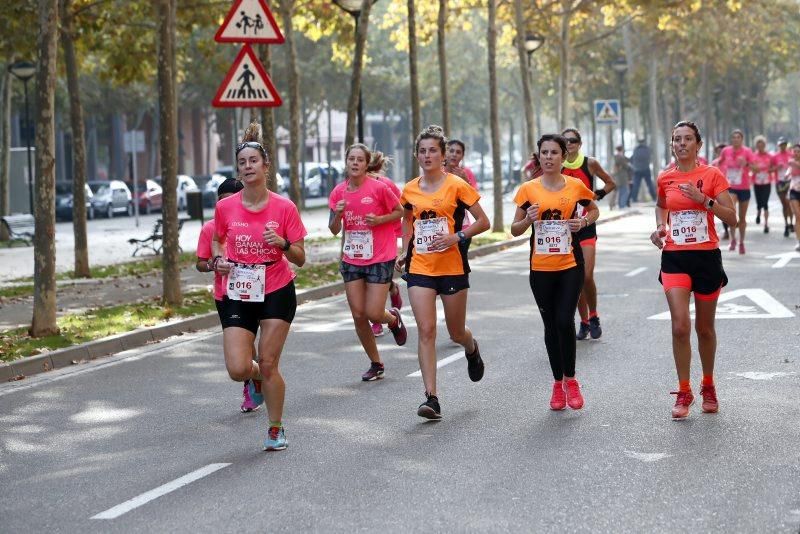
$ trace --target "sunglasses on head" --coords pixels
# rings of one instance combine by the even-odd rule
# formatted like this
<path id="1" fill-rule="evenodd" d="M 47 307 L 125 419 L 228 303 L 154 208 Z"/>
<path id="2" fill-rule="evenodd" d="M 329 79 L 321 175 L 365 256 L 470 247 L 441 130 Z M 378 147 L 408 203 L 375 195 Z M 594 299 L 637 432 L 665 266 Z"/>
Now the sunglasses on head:
<path id="1" fill-rule="evenodd" d="M 578 138 L 570 137 L 569 138 L 565 138 L 565 142 L 568 144 L 575 144 L 580 143 L 580 140 Z"/>

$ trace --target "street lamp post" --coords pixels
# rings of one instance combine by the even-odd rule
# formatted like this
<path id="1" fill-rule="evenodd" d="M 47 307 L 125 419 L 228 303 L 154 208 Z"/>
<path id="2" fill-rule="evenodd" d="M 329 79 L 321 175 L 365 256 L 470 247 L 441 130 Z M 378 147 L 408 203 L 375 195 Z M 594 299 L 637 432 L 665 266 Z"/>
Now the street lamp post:
<path id="1" fill-rule="evenodd" d="M 625 104 L 624 97 L 625 93 L 624 88 L 624 78 L 628 68 L 627 60 L 623 57 L 619 57 L 613 62 L 612 67 L 615 72 L 617 72 L 619 80 L 620 98 L 620 114 L 621 136 L 621 144 L 624 154 L 625 146 L 625 142 L 624 138 L 625 130 Z"/>
<path id="2" fill-rule="evenodd" d="M 24 90 L 25 114 L 28 170 L 29 209 L 32 216 L 34 213 L 33 178 L 33 173 L 31 147 L 31 127 L 29 113 L 29 102 L 27 86 L 28 80 L 33 77 L 36 71 L 36 65 L 28 61 L 18 61 L 8 67 L 9 72 L 18 79 L 24 83 Z"/>
<path id="3" fill-rule="evenodd" d="M 358 35 L 359 23 L 359 19 L 363 4 L 362 0 L 333 0 L 333 3 L 343 10 L 352 15 L 354 19 L 356 40 Z M 358 106 L 357 110 L 358 134 L 359 143 L 364 143 L 363 102 L 361 84 L 359 84 Z M 373 5 L 379 0 L 370 0 Z"/>
<path id="4" fill-rule="evenodd" d="M 527 54 L 528 64 L 527 62 L 528 70 L 529 86 L 531 87 L 531 91 L 533 94 L 533 84 L 534 82 L 532 64 L 532 55 L 545 43 L 545 37 L 537 33 L 530 33 L 525 35 L 524 47 Z M 536 131 L 540 133 L 539 114 L 539 108 L 537 107 L 535 112 L 536 114 Z M 533 140 L 528 145 L 534 145 Z"/>

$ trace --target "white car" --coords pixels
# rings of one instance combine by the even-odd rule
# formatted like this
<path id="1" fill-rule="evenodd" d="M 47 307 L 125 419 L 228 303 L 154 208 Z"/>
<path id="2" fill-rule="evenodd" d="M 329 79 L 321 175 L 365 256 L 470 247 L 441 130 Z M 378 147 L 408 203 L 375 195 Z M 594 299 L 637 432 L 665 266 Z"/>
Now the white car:
<path id="1" fill-rule="evenodd" d="M 177 185 L 176 189 L 177 193 L 177 203 L 178 211 L 184 211 L 187 206 L 187 193 L 200 191 L 192 177 L 185 175 L 177 175 Z M 163 186 L 162 180 L 160 176 L 153 179 L 159 186 Z"/>

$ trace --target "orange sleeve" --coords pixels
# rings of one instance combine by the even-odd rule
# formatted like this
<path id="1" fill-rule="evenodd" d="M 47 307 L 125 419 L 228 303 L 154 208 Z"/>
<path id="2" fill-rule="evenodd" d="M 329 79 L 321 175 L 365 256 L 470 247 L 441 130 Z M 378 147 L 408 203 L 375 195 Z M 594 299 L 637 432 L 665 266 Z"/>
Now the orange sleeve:
<path id="1" fill-rule="evenodd" d="M 459 179 L 459 183 L 457 191 L 458 198 L 456 199 L 458 200 L 467 206 L 470 207 L 476 203 L 480 198 L 480 194 L 474 189 L 466 181 Z"/>

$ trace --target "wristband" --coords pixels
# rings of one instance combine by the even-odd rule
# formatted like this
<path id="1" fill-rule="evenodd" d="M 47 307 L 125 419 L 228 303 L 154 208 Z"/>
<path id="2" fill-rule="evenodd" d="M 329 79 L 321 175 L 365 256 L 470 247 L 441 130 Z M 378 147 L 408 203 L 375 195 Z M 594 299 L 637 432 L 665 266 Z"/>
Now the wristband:
<path id="1" fill-rule="evenodd" d="M 213 262 L 210 258 L 209 260 L 206 260 L 206 267 L 208 272 L 212 272 L 214 270 L 213 267 Z"/>
<path id="2" fill-rule="evenodd" d="M 587 216 L 582 216 L 581 219 L 583 220 L 584 224 L 584 228 L 588 227 L 589 225 L 589 221 Z"/>
<path id="3" fill-rule="evenodd" d="M 606 195 L 607 194 L 605 190 L 603 189 L 596 189 L 594 192 L 594 193 L 598 198 L 598 200 L 602 200 Z"/>
<path id="4" fill-rule="evenodd" d="M 285 246 L 280 247 L 282 251 L 283 250 L 285 252 L 289 250 L 292 244 L 288 239 L 285 239 L 286 244 L 285 245 Z"/>
<path id="5" fill-rule="evenodd" d="M 211 268 L 212 272 L 217 270 L 217 265 L 219 261 L 222 257 L 220 255 L 216 255 L 211 261 Z"/>

